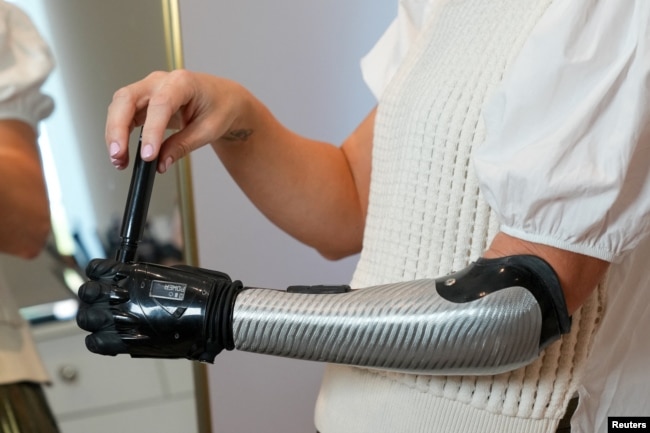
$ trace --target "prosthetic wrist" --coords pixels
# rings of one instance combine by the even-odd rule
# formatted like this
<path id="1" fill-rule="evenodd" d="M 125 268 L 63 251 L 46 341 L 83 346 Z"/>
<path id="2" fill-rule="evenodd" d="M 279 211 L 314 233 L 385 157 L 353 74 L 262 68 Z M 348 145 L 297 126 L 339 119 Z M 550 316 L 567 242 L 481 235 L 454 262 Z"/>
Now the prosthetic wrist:
<path id="1" fill-rule="evenodd" d="M 92 280 L 80 288 L 80 298 L 88 304 L 77 314 L 79 326 L 94 333 L 87 338 L 88 349 L 103 354 L 129 353 L 133 356 L 182 357 L 211 362 L 222 348 L 303 359 L 433 374 L 497 374 L 531 363 L 545 347 L 571 328 L 561 288 L 551 267 L 538 257 L 514 256 L 500 259 L 481 259 L 459 272 L 442 278 L 411 281 L 353 290 L 346 286 L 293 286 L 284 291 L 256 288 L 244 288 L 224 274 L 193 268 L 167 268 L 148 264 L 128 265 L 99 260 L 88 273 Z M 165 284 L 184 293 L 180 301 L 159 296 Z"/>

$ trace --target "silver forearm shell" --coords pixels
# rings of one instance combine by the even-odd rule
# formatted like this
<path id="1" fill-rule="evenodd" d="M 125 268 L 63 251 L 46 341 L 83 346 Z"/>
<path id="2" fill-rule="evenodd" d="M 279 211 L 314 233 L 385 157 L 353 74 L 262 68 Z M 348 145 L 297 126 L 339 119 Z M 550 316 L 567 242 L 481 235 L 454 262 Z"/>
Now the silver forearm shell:
<path id="1" fill-rule="evenodd" d="M 442 298 L 436 290 L 435 280 L 427 279 L 372 287 L 340 294 L 309 294 L 250 288 L 243 291 L 237 298 L 233 314 L 233 335 L 236 349 L 246 351 L 301 359 L 433 374 L 496 374 L 514 369 L 531 362 L 539 355 L 542 318 L 537 299 L 526 289 L 518 286 L 508 287 L 469 302 L 455 303 Z"/>

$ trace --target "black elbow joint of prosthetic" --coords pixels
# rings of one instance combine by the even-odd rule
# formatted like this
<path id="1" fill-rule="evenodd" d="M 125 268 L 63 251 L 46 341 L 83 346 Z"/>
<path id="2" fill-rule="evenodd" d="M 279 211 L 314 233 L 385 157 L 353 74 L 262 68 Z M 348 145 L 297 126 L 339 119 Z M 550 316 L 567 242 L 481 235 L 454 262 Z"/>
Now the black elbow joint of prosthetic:
<path id="1" fill-rule="evenodd" d="M 529 291 L 534 297 L 540 309 L 542 319 L 539 346 L 540 350 L 570 331 L 571 323 L 561 285 L 553 268 L 545 261 L 537 256 L 529 255 L 515 255 L 501 258 L 490 259 L 481 258 L 463 270 L 437 280 L 436 287 L 440 296 L 452 302 L 463 303 L 476 300 L 507 287 L 520 286 Z"/>

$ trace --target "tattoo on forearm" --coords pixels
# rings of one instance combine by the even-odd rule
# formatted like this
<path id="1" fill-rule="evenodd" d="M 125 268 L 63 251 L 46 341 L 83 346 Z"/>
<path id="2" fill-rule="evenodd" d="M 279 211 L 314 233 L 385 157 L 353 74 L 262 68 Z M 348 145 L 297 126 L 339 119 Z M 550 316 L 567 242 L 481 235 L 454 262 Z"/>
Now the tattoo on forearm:
<path id="1" fill-rule="evenodd" d="M 223 139 L 230 141 L 246 141 L 252 135 L 253 131 L 252 129 L 239 129 L 235 130 L 231 130 L 223 136 Z"/>

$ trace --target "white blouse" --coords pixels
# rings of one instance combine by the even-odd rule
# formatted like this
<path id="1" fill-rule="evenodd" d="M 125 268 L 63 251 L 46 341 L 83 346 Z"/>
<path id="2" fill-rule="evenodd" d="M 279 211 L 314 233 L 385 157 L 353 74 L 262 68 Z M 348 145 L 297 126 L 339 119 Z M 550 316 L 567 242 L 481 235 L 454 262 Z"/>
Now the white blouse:
<path id="1" fill-rule="evenodd" d="M 474 162 L 482 193 L 499 218 L 501 231 L 519 238 L 597 257 L 613 263 L 605 281 L 607 296 L 605 314 L 595 338 L 579 390 L 581 401 L 572 420 L 572 431 L 579 433 L 606 433 L 609 416 L 648 415 L 648 400 L 650 347 L 644 330 L 650 328 L 650 275 L 646 258 L 650 255 L 650 122 L 650 0 L 559 0 L 553 2 L 538 22 L 499 86 L 483 108 L 487 140 L 473 151 Z M 398 16 L 361 63 L 363 77 L 378 100 L 428 18 L 443 0 L 399 0 Z"/>
<path id="2" fill-rule="evenodd" d="M 32 126 L 36 130 L 38 122 L 51 114 L 54 107 L 53 100 L 48 96 L 41 93 L 41 87 L 54 67 L 54 61 L 49 47 L 35 28 L 28 16 L 22 10 L 11 4 L 0 0 L 0 118 L 10 118 L 24 121 Z"/>
<path id="3" fill-rule="evenodd" d="M 484 108 L 487 138 L 485 143 L 474 151 L 474 161 L 484 197 L 500 218 L 502 231 L 519 238 L 560 248 L 615 262 L 636 246 L 650 232 L 650 169 L 650 138 L 648 73 L 650 69 L 650 4 L 647 0 L 623 1 L 570 0 L 554 2 L 539 22 L 499 88 Z M 362 71 L 367 84 L 378 99 L 409 48 L 436 2 L 425 0 L 400 0 L 397 17 L 372 50 L 362 61 Z"/>

